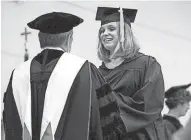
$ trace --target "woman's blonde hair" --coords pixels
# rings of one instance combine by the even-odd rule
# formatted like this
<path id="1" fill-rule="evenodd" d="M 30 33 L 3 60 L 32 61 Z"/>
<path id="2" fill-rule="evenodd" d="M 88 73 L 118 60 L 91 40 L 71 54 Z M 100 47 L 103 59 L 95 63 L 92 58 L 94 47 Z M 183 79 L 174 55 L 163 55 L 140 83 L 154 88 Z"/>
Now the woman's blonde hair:
<path id="1" fill-rule="evenodd" d="M 38 35 L 41 48 L 45 48 L 46 46 L 59 47 L 63 44 L 64 44 L 64 45 L 69 47 L 69 41 L 70 43 L 72 38 L 73 32 L 73 30 L 69 30 L 71 31 L 57 34 L 50 34 L 39 32 L 39 34 Z"/>
<path id="2" fill-rule="evenodd" d="M 132 31 L 130 27 L 126 22 L 124 25 L 124 41 L 122 46 L 119 42 L 118 45 L 120 45 L 119 48 L 114 55 L 116 59 L 117 58 L 120 57 L 125 58 L 127 59 L 132 57 L 134 56 L 136 52 L 138 52 L 140 48 L 138 43 L 134 36 L 133 35 Z M 101 42 L 100 36 L 100 32 L 99 30 L 98 37 L 98 46 L 97 50 L 98 48 L 97 54 L 99 59 L 104 62 L 110 62 L 111 58 L 111 56 L 108 50 L 106 49 L 105 48 Z M 118 27 L 119 27 L 119 23 L 117 22 Z M 119 36 L 119 33 L 118 34 Z"/>

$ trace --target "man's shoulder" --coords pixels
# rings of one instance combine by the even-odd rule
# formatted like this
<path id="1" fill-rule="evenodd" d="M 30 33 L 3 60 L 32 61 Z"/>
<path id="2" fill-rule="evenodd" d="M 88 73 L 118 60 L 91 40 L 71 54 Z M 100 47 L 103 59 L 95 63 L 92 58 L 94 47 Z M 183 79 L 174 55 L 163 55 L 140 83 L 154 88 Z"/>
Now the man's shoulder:
<path id="1" fill-rule="evenodd" d="M 30 59 L 26 61 L 19 64 L 14 70 L 15 71 L 23 71 L 27 68 L 29 67 L 30 69 L 30 66 L 32 59 Z"/>
<path id="2" fill-rule="evenodd" d="M 87 60 L 86 60 L 82 67 L 83 68 L 84 68 L 88 69 L 90 73 L 94 72 L 95 73 L 99 73 L 99 71 L 97 67 L 91 62 Z"/>

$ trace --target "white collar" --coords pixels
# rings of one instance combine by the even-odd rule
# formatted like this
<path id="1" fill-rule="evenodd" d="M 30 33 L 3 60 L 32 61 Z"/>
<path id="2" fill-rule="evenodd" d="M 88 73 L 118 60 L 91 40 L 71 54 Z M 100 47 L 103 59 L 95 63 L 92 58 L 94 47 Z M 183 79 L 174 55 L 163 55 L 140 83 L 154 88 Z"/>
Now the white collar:
<path id="1" fill-rule="evenodd" d="M 43 50 L 48 49 L 59 50 L 64 52 L 64 50 L 59 47 L 54 47 L 48 46 L 44 48 L 43 49 Z"/>

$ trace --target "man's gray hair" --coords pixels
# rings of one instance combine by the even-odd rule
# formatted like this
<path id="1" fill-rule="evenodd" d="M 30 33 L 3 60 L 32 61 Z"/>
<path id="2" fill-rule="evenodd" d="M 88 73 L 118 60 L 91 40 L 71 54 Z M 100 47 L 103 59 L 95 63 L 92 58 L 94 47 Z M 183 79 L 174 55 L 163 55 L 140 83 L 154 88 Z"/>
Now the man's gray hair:
<path id="1" fill-rule="evenodd" d="M 127 23 L 125 23 L 124 26 L 124 32 L 125 30 L 124 36 L 125 34 L 124 39 L 124 44 L 123 46 L 125 47 L 120 46 L 119 48 L 120 49 L 116 51 L 116 54 L 114 54 L 115 58 L 120 57 L 128 59 L 129 58 L 133 57 L 136 53 L 137 52 L 138 52 L 140 48 L 138 43 L 135 37 L 134 37 L 131 29 Z M 110 62 L 111 57 L 109 51 L 106 49 L 105 48 L 101 42 L 100 36 L 100 32 L 99 31 L 98 37 L 99 41 L 98 39 L 98 49 L 97 47 L 98 51 L 97 54 L 99 59 L 104 62 Z M 119 26 L 119 23 L 116 24 Z"/>
<path id="2" fill-rule="evenodd" d="M 71 41 L 73 33 L 73 30 L 71 30 L 68 32 L 56 34 L 50 34 L 39 32 L 39 34 L 38 35 L 41 48 L 46 48 L 48 46 L 55 47 L 59 47 L 63 45 L 64 44 L 66 46 L 70 45 L 68 43 Z"/>

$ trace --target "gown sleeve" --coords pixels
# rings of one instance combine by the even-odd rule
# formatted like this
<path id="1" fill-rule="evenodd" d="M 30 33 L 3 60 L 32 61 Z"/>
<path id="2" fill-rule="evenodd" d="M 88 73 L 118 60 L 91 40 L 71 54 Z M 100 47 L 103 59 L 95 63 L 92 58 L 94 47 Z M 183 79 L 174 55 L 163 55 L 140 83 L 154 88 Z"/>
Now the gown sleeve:
<path id="1" fill-rule="evenodd" d="M 117 93 L 116 92 L 115 97 L 119 106 L 120 110 L 120 116 L 123 121 L 125 125 L 126 131 L 129 132 L 135 131 L 141 128 L 143 128 L 149 124 L 155 121 L 160 115 L 163 108 L 164 96 L 164 83 L 160 65 L 159 65 L 157 61 L 154 59 L 150 60 L 150 61 L 147 69 L 145 75 L 142 88 L 136 91 L 136 92 L 132 97 L 121 95 L 123 94 Z"/>
<path id="2" fill-rule="evenodd" d="M 17 107 L 16 106 L 15 100 L 13 94 L 12 87 L 12 83 L 13 71 L 8 85 L 6 92 L 5 92 L 3 101 L 4 103 L 3 120 L 4 125 L 5 139 L 5 140 L 22 139 L 22 128 L 20 119 Z"/>
<path id="3" fill-rule="evenodd" d="M 97 69 L 93 64 L 88 62 L 87 64 L 89 65 L 90 80 L 91 84 L 89 85 L 93 86 L 91 88 L 91 109 L 90 126 L 90 132 L 89 139 L 92 140 L 103 140 L 103 136 L 102 133 L 100 120 L 99 105 L 96 94 L 97 94 L 96 91 L 97 88 L 102 87 L 102 86 L 104 83 L 105 82 L 101 75 Z"/>
<path id="4" fill-rule="evenodd" d="M 91 64 L 90 66 L 91 68 L 92 88 L 92 98 L 91 125 L 91 129 L 93 140 L 103 139 L 104 140 L 113 139 L 118 140 L 120 132 L 118 131 L 122 131 L 124 130 L 124 126 L 121 119 L 120 118 L 118 114 L 116 117 L 115 113 L 119 114 L 119 106 L 118 108 L 117 103 L 115 100 L 113 96 L 114 92 L 112 91 L 110 86 L 107 83 L 100 72 L 99 71 L 95 66 Z"/>
<path id="5" fill-rule="evenodd" d="M 93 85 L 93 89 L 94 91 L 92 95 L 96 100 L 91 100 L 95 103 L 92 104 L 92 114 L 92 118 L 94 118 L 94 120 L 92 119 L 94 122 L 95 126 L 93 125 L 94 126 L 94 130 L 99 130 L 100 128 L 100 133 L 103 140 L 113 139 L 117 140 L 120 139 L 122 133 L 124 132 L 125 128 L 125 127 L 119 115 L 119 111 L 120 111 L 116 101 L 114 97 L 114 93 L 111 88 L 110 86 L 105 80 L 102 75 L 97 68 L 93 65 L 91 65 L 91 70 Z M 95 120 L 95 116 L 98 116 L 99 114 L 99 119 Z M 96 115 L 95 115 L 95 111 L 98 114 Z M 96 125 L 100 127 L 95 127 Z M 94 115 L 93 113 L 94 110 Z"/>

